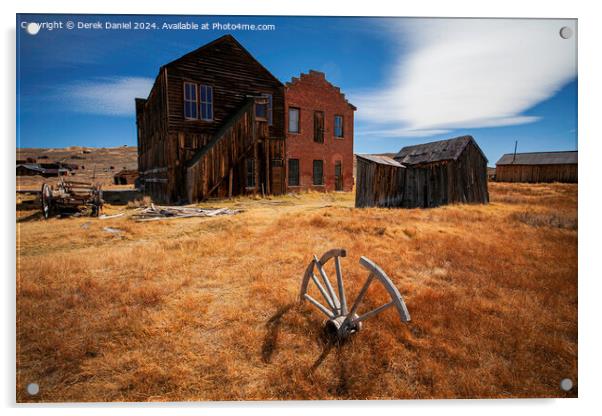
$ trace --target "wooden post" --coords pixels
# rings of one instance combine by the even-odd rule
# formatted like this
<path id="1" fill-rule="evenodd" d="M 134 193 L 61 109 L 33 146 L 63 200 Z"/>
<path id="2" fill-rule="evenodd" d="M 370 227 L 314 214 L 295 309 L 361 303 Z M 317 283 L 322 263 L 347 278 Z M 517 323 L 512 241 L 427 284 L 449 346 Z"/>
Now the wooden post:
<path id="1" fill-rule="evenodd" d="M 233 167 L 230 167 L 229 174 L 229 183 L 228 194 L 228 198 L 232 198 L 232 194 L 233 178 Z"/>

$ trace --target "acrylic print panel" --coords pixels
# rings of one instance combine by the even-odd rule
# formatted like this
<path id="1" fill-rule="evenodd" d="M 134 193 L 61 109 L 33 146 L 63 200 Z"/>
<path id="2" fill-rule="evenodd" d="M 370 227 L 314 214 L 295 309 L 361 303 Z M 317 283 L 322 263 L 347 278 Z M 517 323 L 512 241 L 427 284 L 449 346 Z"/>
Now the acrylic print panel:
<path id="1" fill-rule="evenodd" d="M 577 397 L 577 21 L 569 19 L 497 19 L 76 15 L 18 14 L 17 19 L 17 245 L 16 396 L 18 402 L 70 402 Z"/>

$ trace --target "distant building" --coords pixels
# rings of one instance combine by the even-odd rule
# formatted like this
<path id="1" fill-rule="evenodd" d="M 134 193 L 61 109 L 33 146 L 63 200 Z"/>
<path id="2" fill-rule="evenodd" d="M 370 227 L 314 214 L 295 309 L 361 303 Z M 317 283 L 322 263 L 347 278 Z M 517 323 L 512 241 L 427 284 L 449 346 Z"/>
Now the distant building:
<path id="1" fill-rule="evenodd" d="M 451 139 L 405 147 L 394 157 L 394 165 L 390 159 L 381 157 L 376 159 L 358 154 L 356 196 L 356 207 L 377 206 L 395 206 L 408 208 L 423 207 L 434 207 L 451 203 L 488 203 L 489 199 L 487 183 L 487 159 L 471 135 Z"/>
<path id="2" fill-rule="evenodd" d="M 115 174 L 113 178 L 114 180 L 114 184 L 118 185 L 135 184 L 135 183 L 139 177 L 139 174 L 137 170 L 122 169 L 122 170 Z"/>
<path id="3" fill-rule="evenodd" d="M 69 169 L 64 168 L 56 166 L 54 167 L 43 167 L 38 164 L 16 164 L 16 176 L 33 176 L 37 175 L 45 177 L 55 177 L 67 175 L 69 173 Z"/>
<path id="4" fill-rule="evenodd" d="M 496 162 L 496 181 L 509 182 L 527 182 L 531 183 L 544 182 L 556 182 L 577 183 L 578 179 L 578 151 L 560 151 L 558 152 L 539 152 L 527 153 L 505 154 Z"/>

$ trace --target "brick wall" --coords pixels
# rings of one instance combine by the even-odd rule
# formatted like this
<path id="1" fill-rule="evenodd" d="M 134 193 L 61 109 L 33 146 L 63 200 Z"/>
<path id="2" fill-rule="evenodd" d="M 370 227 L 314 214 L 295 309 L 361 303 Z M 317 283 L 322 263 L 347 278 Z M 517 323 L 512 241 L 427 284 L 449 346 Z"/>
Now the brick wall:
<path id="1" fill-rule="evenodd" d="M 351 191 L 353 187 L 353 144 L 354 124 L 353 119 L 355 107 L 348 102 L 338 88 L 328 82 L 323 73 L 311 70 L 308 74 L 301 74 L 299 78 L 294 78 L 285 86 L 285 125 L 287 133 L 286 143 L 287 169 L 286 183 L 289 184 L 289 178 L 288 159 L 299 159 L 299 186 L 288 186 L 288 192 L 299 190 L 308 189 L 335 191 L 335 164 L 338 160 L 341 164 L 342 176 L 342 186 L 344 191 Z M 324 139 L 323 143 L 314 142 L 314 111 L 322 111 L 324 115 Z M 299 133 L 289 133 L 289 107 L 300 109 L 299 122 Z M 318 186 L 313 184 L 313 160 L 323 160 L 323 177 L 324 185 Z M 343 116 L 343 138 L 335 137 L 335 115 Z"/>

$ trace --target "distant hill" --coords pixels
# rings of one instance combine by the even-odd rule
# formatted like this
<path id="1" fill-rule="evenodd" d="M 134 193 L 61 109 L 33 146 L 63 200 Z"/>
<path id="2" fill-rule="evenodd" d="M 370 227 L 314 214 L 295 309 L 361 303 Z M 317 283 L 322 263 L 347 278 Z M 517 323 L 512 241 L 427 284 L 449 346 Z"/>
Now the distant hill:
<path id="1" fill-rule="evenodd" d="M 78 169 L 74 171 L 75 175 L 68 175 L 68 179 L 100 183 L 105 187 L 113 184 L 113 175 L 123 169 L 137 169 L 137 146 L 126 146 L 111 148 L 97 148 L 74 146 L 63 148 L 16 148 L 16 161 L 34 159 L 39 163 L 60 162 L 77 165 Z M 38 189 L 44 182 L 53 183 L 54 179 L 37 176 L 17 176 L 17 185 L 19 189 Z"/>

